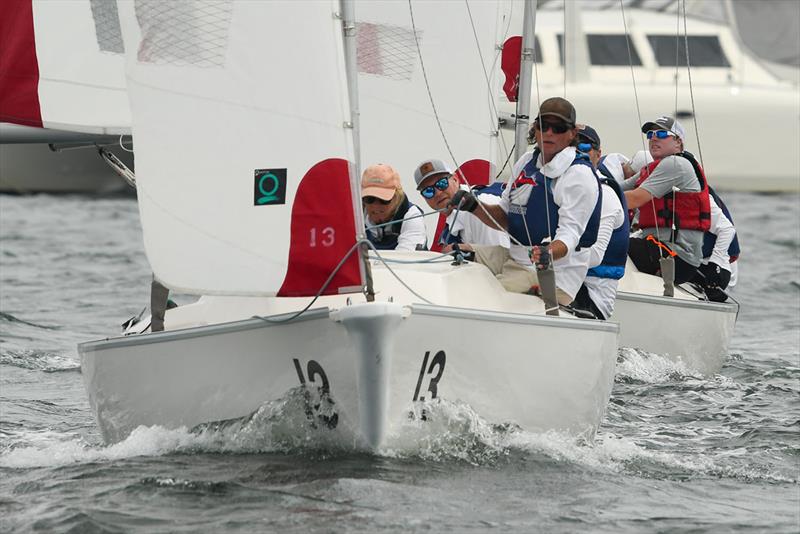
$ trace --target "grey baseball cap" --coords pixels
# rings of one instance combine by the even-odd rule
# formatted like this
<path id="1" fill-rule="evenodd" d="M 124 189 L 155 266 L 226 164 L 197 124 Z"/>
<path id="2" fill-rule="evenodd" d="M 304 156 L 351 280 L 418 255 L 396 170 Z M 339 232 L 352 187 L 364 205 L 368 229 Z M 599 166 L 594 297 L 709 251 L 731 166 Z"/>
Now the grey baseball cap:
<path id="1" fill-rule="evenodd" d="M 453 174 L 452 170 L 444 161 L 437 159 L 430 159 L 424 161 L 417 166 L 414 172 L 414 177 L 417 188 L 419 191 L 421 183 L 430 177 L 439 174 Z"/>
<path id="2" fill-rule="evenodd" d="M 682 125 L 674 118 L 670 116 L 662 116 L 652 121 L 649 121 L 643 124 L 641 129 L 642 133 L 646 133 L 652 130 L 666 130 L 672 132 L 681 140 L 685 142 L 685 131 Z"/>

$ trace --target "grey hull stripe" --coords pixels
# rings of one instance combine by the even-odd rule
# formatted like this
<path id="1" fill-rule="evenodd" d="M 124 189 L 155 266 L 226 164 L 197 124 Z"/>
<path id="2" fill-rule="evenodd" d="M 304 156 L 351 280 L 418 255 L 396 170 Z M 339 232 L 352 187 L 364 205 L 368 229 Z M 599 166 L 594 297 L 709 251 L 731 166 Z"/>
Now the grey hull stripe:
<path id="1" fill-rule="evenodd" d="M 81 354 L 98 350 L 127 347 L 210 336 L 262 328 L 269 328 L 281 323 L 271 323 L 259 318 L 251 318 L 242 320 L 210 325 L 153 333 L 138 334 L 82 343 L 78 345 L 78 350 Z M 329 317 L 330 312 L 329 308 L 316 308 L 307 311 L 292 323 L 316 320 Z M 268 316 L 273 319 L 282 319 L 290 317 L 297 312 Z"/>
<path id="2" fill-rule="evenodd" d="M 461 308 L 434 306 L 423 304 L 414 304 L 410 306 L 414 314 L 460 318 L 476 319 L 519 324 L 525 324 L 584 330 L 599 330 L 617 333 L 619 329 L 619 324 L 591 319 L 580 319 L 562 316 L 558 317 L 517 313 L 507 313 Z"/>
<path id="3" fill-rule="evenodd" d="M 672 306 L 684 308 L 722 312 L 734 314 L 738 313 L 738 305 L 734 303 L 721 303 L 708 301 L 692 300 L 687 300 L 670 297 L 637 294 L 624 292 L 619 291 L 617 295 L 617 301 L 627 301 L 650 304 Z"/>
<path id="4" fill-rule="evenodd" d="M 519 324 L 524 324 L 583 330 L 596 330 L 619 333 L 619 325 L 615 323 L 593 320 L 514 313 L 507 313 L 420 304 L 409 305 L 413 314 L 444 317 L 472 319 Z M 179 330 L 140 334 L 87 342 L 77 345 L 80 354 L 109 349 L 135 346 L 196 338 L 262 328 L 269 328 L 276 325 L 257 318 L 242 320 L 206 326 L 194 327 Z M 306 312 L 293 322 L 299 322 L 326 319 L 331 315 L 329 308 L 316 308 Z M 270 318 L 278 319 L 290 317 L 292 313 L 270 316 Z"/>

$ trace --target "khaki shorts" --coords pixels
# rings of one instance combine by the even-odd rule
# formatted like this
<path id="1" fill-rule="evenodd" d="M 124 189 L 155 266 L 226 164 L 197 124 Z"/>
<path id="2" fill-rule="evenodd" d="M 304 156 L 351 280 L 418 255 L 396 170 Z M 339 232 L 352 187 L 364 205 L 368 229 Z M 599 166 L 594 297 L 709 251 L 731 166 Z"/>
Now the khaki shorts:
<path id="1" fill-rule="evenodd" d="M 473 246 L 476 261 L 486 266 L 508 292 L 525 293 L 530 291 L 531 287 L 539 285 L 538 277 L 535 268 L 526 268 L 510 258 L 509 249 L 501 246 Z M 574 300 L 557 286 L 556 295 L 559 304 L 567 305 Z"/>

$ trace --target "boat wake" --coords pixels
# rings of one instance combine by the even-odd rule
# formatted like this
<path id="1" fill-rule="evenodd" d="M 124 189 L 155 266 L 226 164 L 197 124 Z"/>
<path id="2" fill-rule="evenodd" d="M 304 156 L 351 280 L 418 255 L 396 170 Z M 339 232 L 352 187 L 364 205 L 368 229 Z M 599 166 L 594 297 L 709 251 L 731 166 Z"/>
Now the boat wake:
<path id="1" fill-rule="evenodd" d="M 729 453 L 712 456 L 696 454 L 681 454 L 601 430 L 592 441 L 553 431 L 542 433 L 525 431 L 514 425 L 499 425 L 488 422 L 465 403 L 435 400 L 422 405 L 408 406 L 414 414 L 391 434 L 377 456 L 400 460 L 420 460 L 441 463 L 455 462 L 480 467 L 488 467 L 534 461 L 558 465 L 570 465 L 603 473 L 628 475 L 645 478 L 680 480 L 709 477 L 785 483 L 798 483 L 790 474 L 778 472 L 769 465 L 756 466 L 745 461 L 731 463 Z M 135 457 L 204 454 L 245 454 L 272 453 L 319 456 L 329 459 L 345 458 L 360 450 L 347 421 L 338 420 L 335 426 L 330 424 L 330 413 L 325 413 L 324 399 L 312 396 L 302 388 L 295 388 L 278 400 L 267 403 L 247 417 L 204 424 L 194 428 L 166 429 L 158 426 L 137 428 L 125 441 L 107 446 L 94 445 L 80 435 L 44 431 L 4 432 L 13 442 L 0 448 L 0 468 L 20 469 L 115 461 Z M 321 411 L 309 411 L 309 400 L 313 404 L 322 400 Z M 423 408 L 425 419 L 419 416 Z"/>
<path id="2" fill-rule="evenodd" d="M 619 355 L 617 363 L 617 373 L 615 377 L 615 383 L 643 383 L 654 384 L 691 378 L 700 378 L 702 375 L 686 367 L 683 363 L 670 360 L 662 356 L 639 349 L 624 347 L 619 349 Z"/>
<path id="3" fill-rule="evenodd" d="M 65 354 L 33 349 L 26 349 L 22 350 L 10 350 L 0 352 L 0 365 L 9 365 L 20 368 L 47 372 L 80 371 L 80 362 L 76 359 Z"/>

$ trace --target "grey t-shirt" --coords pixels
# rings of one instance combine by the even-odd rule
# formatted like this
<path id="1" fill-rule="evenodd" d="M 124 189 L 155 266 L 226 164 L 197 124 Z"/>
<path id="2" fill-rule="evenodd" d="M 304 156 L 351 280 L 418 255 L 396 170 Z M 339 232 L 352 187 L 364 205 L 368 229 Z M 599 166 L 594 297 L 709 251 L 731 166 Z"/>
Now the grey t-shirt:
<path id="1" fill-rule="evenodd" d="M 700 192 L 700 183 L 691 164 L 686 158 L 679 156 L 667 156 L 661 160 L 652 173 L 640 186 L 656 198 L 660 198 L 670 193 L 676 187 L 685 192 Z M 645 236 L 653 234 L 661 242 L 673 249 L 681 259 L 694 266 L 699 266 L 702 258 L 703 231 L 682 229 L 679 230 L 674 244 L 670 244 L 670 228 L 651 228 L 642 228 Z M 632 190 L 639 177 L 638 173 L 623 183 L 623 190 Z M 653 209 L 649 202 L 638 209 L 642 210 Z"/>

